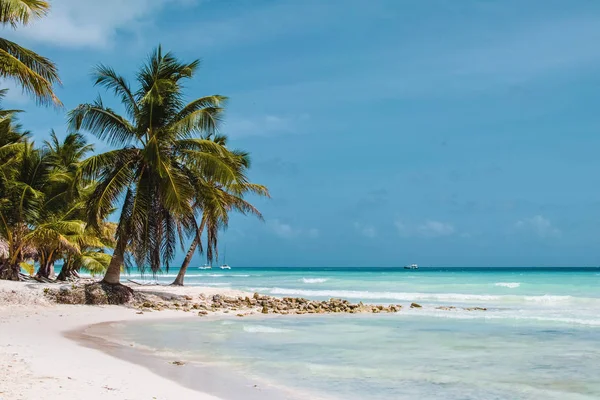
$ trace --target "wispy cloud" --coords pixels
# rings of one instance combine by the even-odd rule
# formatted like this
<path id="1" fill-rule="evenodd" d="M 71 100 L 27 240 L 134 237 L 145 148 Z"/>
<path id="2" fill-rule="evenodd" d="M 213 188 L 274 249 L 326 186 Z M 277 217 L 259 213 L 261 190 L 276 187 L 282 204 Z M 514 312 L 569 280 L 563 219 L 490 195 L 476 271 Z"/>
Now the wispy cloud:
<path id="1" fill-rule="evenodd" d="M 533 217 L 520 220 L 515 223 L 515 227 L 519 230 L 525 232 L 533 234 L 541 238 L 546 238 L 557 237 L 561 235 L 561 230 L 556 227 L 546 218 L 540 215 L 537 215 Z"/>
<path id="2" fill-rule="evenodd" d="M 374 227 L 370 225 L 366 225 L 355 221 L 354 226 L 355 230 L 361 235 L 369 238 L 373 238 L 377 236 L 377 231 Z"/>
<path id="3" fill-rule="evenodd" d="M 278 219 L 268 220 L 267 224 L 270 230 L 280 237 L 284 238 L 289 239 L 297 237 L 303 237 L 316 238 L 320 236 L 320 231 L 316 228 L 303 229 L 294 227 L 291 224 L 283 222 Z"/>
<path id="4" fill-rule="evenodd" d="M 300 125 L 310 118 L 306 113 L 299 115 L 266 115 L 254 117 L 238 117 L 233 115 L 224 123 L 222 131 L 232 137 L 263 136 L 268 136 L 280 134 L 294 133 L 300 130 Z"/>
<path id="5" fill-rule="evenodd" d="M 88 47 L 97 48 L 108 47 L 113 44 L 118 31 L 122 30 L 132 32 L 136 32 L 143 24 L 152 20 L 164 6 L 175 5 L 196 4 L 200 0 L 111 0 L 95 1 L 73 0 L 52 1 L 52 8 L 49 16 L 26 27 L 21 28 L 14 34 L 38 42 L 50 44 L 62 47 Z"/>
<path id="6" fill-rule="evenodd" d="M 395 220 L 395 227 L 402 236 L 410 237 L 412 236 L 417 237 L 432 238 L 450 236 L 456 234 L 457 232 L 455 228 L 452 224 L 445 222 L 433 220 L 428 220 L 424 222 L 416 224 L 407 224 L 400 220 Z"/>

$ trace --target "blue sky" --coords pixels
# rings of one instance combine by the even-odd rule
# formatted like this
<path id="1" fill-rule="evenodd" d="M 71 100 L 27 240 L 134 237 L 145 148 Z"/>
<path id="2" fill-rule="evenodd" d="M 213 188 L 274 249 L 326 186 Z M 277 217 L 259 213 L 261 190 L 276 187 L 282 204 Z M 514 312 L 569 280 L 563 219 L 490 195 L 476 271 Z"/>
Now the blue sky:
<path id="1" fill-rule="evenodd" d="M 67 109 L 95 98 L 99 91 L 90 80 L 91 67 L 101 61 L 130 76 L 158 42 L 184 59 L 203 58 L 200 75 L 188 85 L 189 98 L 218 93 L 231 97 L 222 131 L 231 136 L 233 145 L 253 153 L 252 180 L 270 186 L 273 199 L 256 201 L 267 222 L 236 216 L 222 240 L 228 247 L 227 262 L 235 266 L 398 266 L 410 263 L 438 266 L 598 265 L 600 242 L 600 158 L 600 1 L 537 1 L 279 0 L 103 0 L 55 0 L 52 16 L 28 28 L 4 34 L 57 61 L 64 85 L 58 92 Z M 22 122 L 41 140 L 52 129 L 65 134 L 65 114 L 40 107 L 14 89 L 4 105 L 27 110 Z M 106 103 L 117 103 L 103 94 Z"/>

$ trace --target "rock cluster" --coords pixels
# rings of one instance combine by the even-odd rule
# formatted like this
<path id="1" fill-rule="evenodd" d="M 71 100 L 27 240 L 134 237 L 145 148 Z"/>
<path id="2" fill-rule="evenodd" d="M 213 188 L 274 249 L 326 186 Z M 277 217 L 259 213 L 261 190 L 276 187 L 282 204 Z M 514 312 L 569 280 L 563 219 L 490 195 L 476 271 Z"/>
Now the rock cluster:
<path id="1" fill-rule="evenodd" d="M 179 301 L 170 300 L 152 301 L 141 299 L 133 305 L 143 311 L 170 309 L 176 309 L 189 312 L 196 311 L 199 316 L 205 316 L 217 311 L 225 313 L 235 312 L 239 318 L 253 313 L 272 314 L 314 314 L 337 313 L 396 313 L 402 309 L 402 305 L 368 305 L 361 303 L 352 303 L 347 300 L 333 298 L 326 301 L 321 301 L 290 297 L 279 298 L 261 295 L 256 293 L 251 297 L 230 297 L 215 295 L 209 298 L 202 296 L 195 300 L 188 296 L 184 299 L 178 298 Z"/>
<path id="2" fill-rule="evenodd" d="M 361 313 L 395 313 L 402 310 L 402 305 L 371 305 L 360 303 L 352 303 L 347 300 L 333 298 L 322 301 L 291 297 L 277 298 L 256 293 L 251 297 L 228 297 L 217 294 L 209 297 L 202 294 L 194 298 L 188 295 L 178 295 L 166 293 L 149 293 L 141 291 L 134 292 L 126 286 L 110 287 L 100 284 L 88 284 L 84 285 L 65 285 L 57 289 L 45 289 L 46 296 L 57 303 L 70 304 L 120 304 L 127 303 L 137 309 L 139 313 L 164 310 L 168 309 L 189 312 L 195 312 L 200 316 L 206 316 L 214 312 L 227 313 L 233 313 L 240 318 L 255 313 L 288 315 L 346 313 L 352 314 Z M 448 311 L 457 310 L 454 306 L 443 306 L 436 309 Z M 486 311 L 486 308 L 472 307 L 463 310 L 472 311 Z M 410 309 L 421 309 L 422 305 L 415 303 L 410 303 Z"/>
<path id="3" fill-rule="evenodd" d="M 74 284 L 70 285 L 61 285 L 58 289 L 48 288 L 44 289 L 44 294 L 50 299 L 60 304 L 66 304 L 113 305 L 126 304 L 131 302 L 134 298 L 134 291 L 126 285 L 109 285 L 99 282 L 97 283 L 87 283 L 78 285 Z"/>

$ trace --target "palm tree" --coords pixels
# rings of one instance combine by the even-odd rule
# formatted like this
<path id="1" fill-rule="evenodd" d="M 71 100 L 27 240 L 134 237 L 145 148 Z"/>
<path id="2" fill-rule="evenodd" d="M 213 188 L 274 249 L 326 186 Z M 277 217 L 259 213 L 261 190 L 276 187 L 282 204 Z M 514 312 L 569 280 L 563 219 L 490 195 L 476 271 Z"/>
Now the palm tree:
<path id="1" fill-rule="evenodd" d="M 0 268 L 0 279 L 19 280 L 20 264 L 26 260 L 26 253 L 32 253 L 27 249 L 28 243 L 26 237 L 29 232 L 29 227 L 38 221 L 44 197 L 44 191 L 49 179 L 51 167 L 46 154 L 43 150 L 35 149 L 32 143 L 24 141 L 22 148 L 17 157 L 17 161 L 11 167 L 11 176 L 0 198 L 0 236 L 6 243 L 8 249 L 6 258 Z"/>
<path id="2" fill-rule="evenodd" d="M 18 110 L 6 110 L 0 109 L 0 195 L 3 195 L 7 184 L 11 180 L 13 175 L 17 173 L 15 166 L 19 159 L 18 155 L 23 150 L 25 141 L 29 134 L 28 132 L 23 132 L 21 126 L 16 121 L 16 115 L 22 111 Z M 0 90 L 0 102 L 7 95 L 8 89 Z"/>
<path id="3" fill-rule="evenodd" d="M 85 205 L 84 201 L 91 192 L 93 183 L 83 179 L 80 173 L 80 164 L 88 152 L 93 151 L 93 146 L 88 144 L 83 136 L 78 133 L 72 133 L 67 135 L 62 143 L 53 130 L 50 135 L 50 140 L 46 141 L 42 150 L 49 165 L 49 171 L 41 200 L 41 204 L 34 221 L 30 221 L 30 232 L 25 236 L 24 240 L 37 250 L 39 261 L 38 278 L 48 278 L 54 275 L 54 263 L 68 254 L 81 254 L 80 243 L 85 231 Z"/>
<path id="4" fill-rule="evenodd" d="M 201 171 L 197 175 L 201 177 L 197 182 L 194 207 L 201 213 L 201 221 L 179 271 L 172 285 L 182 286 L 187 269 L 197 248 L 203 253 L 201 237 L 205 229 L 207 240 L 207 260 L 212 261 L 214 257 L 218 255 L 218 233 L 220 229 L 227 229 L 229 221 L 229 215 L 231 211 L 237 211 L 244 215 L 251 214 L 262 220 L 262 215 L 255 207 L 243 198 L 245 194 L 252 193 L 262 196 L 270 197 L 268 190 L 265 186 L 247 182 L 245 174 L 250 165 L 249 153 L 237 151 L 232 151 L 232 157 L 224 161 L 230 163 L 230 167 L 236 172 L 235 182 L 229 185 L 224 185 L 211 179 L 211 176 L 202 176 Z M 217 143 L 226 146 L 228 139 L 220 134 L 211 138 Z"/>
<path id="5" fill-rule="evenodd" d="M 82 234 L 75 239 L 79 246 L 79 252 L 66 252 L 63 258 L 64 262 L 57 280 L 63 281 L 75 278 L 79 278 L 79 272 L 84 269 L 93 275 L 97 275 L 106 272 L 112 256 L 104 251 L 115 247 L 114 235 L 116 230 L 116 223 L 104 222 L 99 231 L 88 228 L 84 230 Z"/>
<path id="6" fill-rule="evenodd" d="M 0 77 L 12 79 L 18 82 L 25 92 L 33 95 L 40 104 L 53 104 L 57 106 L 63 105 L 53 91 L 53 85 L 61 84 L 55 64 L 48 59 L 39 55 L 32 51 L 6 39 L 0 37 Z M 13 29 L 20 25 L 26 25 L 32 20 L 43 17 L 49 12 L 50 6 L 49 2 L 41 0 L 0 0 L 0 23 L 5 26 L 10 25 Z"/>
<path id="7" fill-rule="evenodd" d="M 180 62 L 172 53 L 163 54 L 160 45 L 136 74 L 138 88 L 134 91 L 126 80 L 109 67 L 100 64 L 95 70 L 95 83 L 113 92 L 121 102 L 126 114 L 122 116 L 104 104 L 101 98 L 92 103 L 80 105 L 68 115 L 72 130 L 87 130 L 99 138 L 118 148 L 89 158 L 82 165 L 83 174 L 99 182 L 88 203 L 87 220 L 90 226 L 98 228 L 117 202 L 122 201 L 113 255 L 103 280 L 107 284 L 119 284 L 121 269 L 131 256 L 142 272 L 148 267 L 155 273 L 164 265 L 168 269 L 174 255 L 177 242 L 182 242 L 185 232 L 195 232 L 195 217 L 192 205 L 195 194 L 195 173 L 199 170 L 225 184 L 235 183 L 236 172 L 223 160 L 230 156 L 226 148 L 213 141 L 199 137 L 202 132 L 215 132 L 226 98 L 218 95 L 202 97 L 185 104 L 183 94 L 183 82 L 193 77 L 199 66 L 198 60 L 187 63 Z"/>

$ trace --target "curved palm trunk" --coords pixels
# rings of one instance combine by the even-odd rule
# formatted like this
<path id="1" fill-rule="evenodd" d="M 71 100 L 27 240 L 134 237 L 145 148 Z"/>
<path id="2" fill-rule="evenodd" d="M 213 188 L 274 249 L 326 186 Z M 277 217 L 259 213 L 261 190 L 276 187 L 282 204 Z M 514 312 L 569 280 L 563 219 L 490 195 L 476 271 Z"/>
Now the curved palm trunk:
<path id="1" fill-rule="evenodd" d="M 190 263 L 197 248 L 200 243 L 200 238 L 205 225 L 204 218 L 201 224 L 195 237 L 188 251 L 180 269 L 177 276 L 171 285 L 176 286 L 184 286 L 184 280 L 185 274 Z"/>
<path id="2" fill-rule="evenodd" d="M 117 243 L 113 255 L 102 282 L 103 283 L 114 285 L 120 285 L 120 279 L 121 269 L 124 263 L 124 254 L 127 242 L 127 238 L 123 234 Z"/>
<path id="3" fill-rule="evenodd" d="M 54 269 L 53 267 L 53 263 L 49 262 L 44 262 L 46 263 L 41 264 L 36 275 L 37 278 L 44 278 L 48 279 L 52 276 L 53 276 Z"/>
<path id="4" fill-rule="evenodd" d="M 184 277 L 188 267 L 192 259 L 197 247 L 199 243 L 198 237 L 196 237 L 192 243 L 188 251 L 180 269 L 177 276 L 171 285 L 178 286 L 183 286 L 184 282 Z"/>
<path id="5" fill-rule="evenodd" d="M 49 250 L 40 250 L 40 257 L 39 262 L 40 266 L 36 274 L 36 278 L 43 278 L 48 279 L 54 276 L 54 257 L 55 251 L 53 250 L 47 251 Z"/>
<path id="6" fill-rule="evenodd" d="M 57 278 L 58 281 L 65 281 L 69 279 L 74 276 L 72 269 L 69 266 L 65 265 L 64 264 Z"/>

